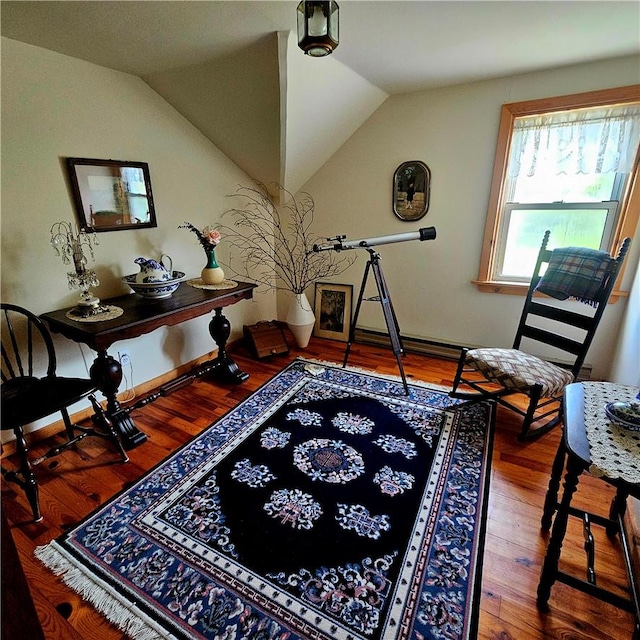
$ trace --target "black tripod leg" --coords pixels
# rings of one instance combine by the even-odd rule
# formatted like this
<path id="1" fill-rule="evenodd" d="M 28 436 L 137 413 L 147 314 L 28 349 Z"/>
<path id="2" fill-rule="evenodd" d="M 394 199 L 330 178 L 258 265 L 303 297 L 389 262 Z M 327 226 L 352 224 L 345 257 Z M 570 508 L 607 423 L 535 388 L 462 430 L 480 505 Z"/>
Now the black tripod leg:
<path id="1" fill-rule="evenodd" d="M 401 357 L 404 351 L 399 331 L 399 327 L 381 268 L 377 259 L 375 257 L 372 261 L 374 275 L 376 282 L 385 320 L 389 334 L 393 351 L 395 355 L 406 395 L 410 393 L 408 387 Z"/>
<path id="2" fill-rule="evenodd" d="M 358 299 L 349 332 L 348 340 L 343 361 L 343 367 L 346 366 L 350 351 L 351 346 L 354 341 L 355 334 L 355 330 L 360 309 L 362 303 L 371 262 L 368 260 L 365 270 Z"/>
<path id="3" fill-rule="evenodd" d="M 378 261 L 374 260 L 373 264 L 374 274 L 378 286 L 378 290 L 381 302 L 383 306 L 383 310 L 387 309 L 389 314 L 385 313 L 385 320 L 389 329 L 393 326 L 397 344 L 396 348 L 401 355 L 405 352 L 400 334 L 400 330 L 396 315 L 392 304 L 382 269 Z"/>

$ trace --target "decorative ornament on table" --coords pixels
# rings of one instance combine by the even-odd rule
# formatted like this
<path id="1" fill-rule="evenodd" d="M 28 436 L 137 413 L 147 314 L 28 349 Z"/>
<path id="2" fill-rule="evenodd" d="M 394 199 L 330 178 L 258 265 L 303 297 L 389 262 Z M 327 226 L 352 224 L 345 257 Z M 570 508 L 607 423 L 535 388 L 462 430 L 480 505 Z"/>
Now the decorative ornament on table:
<path id="1" fill-rule="evenodd" d="M 160 299 L 170 297 L 178 288 L 181 282 L 185 277 L 185 273 L 180 271 L 174 271 L 172 257 L 163 253 L 159 261 L 138 256 L 134 261 L 141 268 L 138 273 L 125 276 L 121 280 L 135 292 L 145 298 Z"/>
<path id="2" fill-rule="evenodd" d="M 189 222 L 185 222 L 184 224 L 179 226 L 179 228 L 185 228 L 193 232 L 197 237 L 206 254 L 207 262 L 201 273 L 202 282 L 207 285 L 216 285 L 223 282 L 225 275 L 223 270 L 216 261 L 215 250 L 221 239 L 221 234 L 211 226 L 205 226 L 201 231 Z"/>
<path id="3" fill-rule="evenodd" d="M 235 275 L 252 280 L 271 289 L 284 290 L 293 294 L 286 320 L 300 348 L 307 347 L 314 325 L 314 315 L 305 293 L 306 289 L 314 283 L 340 274 L 353 264 L 355 257 L 335 252 L 314 252 L 313 247 L 324 239 L 310 232 L 314 217 L 315 204 L 309 193 L 301 193 L 297 199 L 293 194 L 280 185 L 274 184 L 274 188 L 278 190 L 280 205 L 276 205 L 266 186 L 258 182 L 255 187 L 240 187 L 232 197 L 243 198 L 243 208 L 233 208 L 222 215 L 231 218 L 232 226 L 220 226 L 230 244 L 229 265 Z"/>
<path id="4" fill-rule="evenodd" d="M 107 312 L 110 308 L 100 304 L 100 300 L 90 292 L 91 287 L 97 287 L 100 283 L 95 270 L 85 268 L 88 262 L 84 252 L 86 249 L 94 260 L 93 246 L 97 246 L 99 243 L 95 232 L 90 234 L 69 222 L 64 221 L 52 224 L 50 233 L 51 237 L 50 241 L 57 254 L 61 257 L 64 264 L 74 264 L 74 271 L 67 272 L 68 284 L 69 289 L 81 289 L 81 295 L 73 314 L 82 317 L 87 317 Z"/>
<path id="5" fill-rule="evenodd" d="M 134 261 L 140 267 L 140 271 L 136 275 L 136 283 L 157 283 L 171 280 L 173 271 L 171 267 L 167 269 L 162 261 L 158 261 L 141 257 L 137 257 Z M 165 256 L 170 260 L 171 260 L 169 256 Z"/>

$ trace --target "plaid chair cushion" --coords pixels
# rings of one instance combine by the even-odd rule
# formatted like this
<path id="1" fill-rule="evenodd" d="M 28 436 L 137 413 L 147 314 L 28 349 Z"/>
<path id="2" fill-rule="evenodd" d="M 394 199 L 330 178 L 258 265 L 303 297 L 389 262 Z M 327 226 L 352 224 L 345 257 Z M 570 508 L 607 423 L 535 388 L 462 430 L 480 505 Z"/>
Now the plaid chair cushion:
<path id="1" fill-rule="evenodd" d="M 538 383 L 542 385 L 542 396 L 551 397 L 559 395 L 567 384 L 574 382 L 574 377 L 571 372 L 531 355 L 515 349 L 484 348 L 471 350 L 466 354 L 465 363 L 474 368 L 485 376 L 489 381 L 497 383 L 508 389 L 512 389 L 526 394 L 534 384 Z"/>

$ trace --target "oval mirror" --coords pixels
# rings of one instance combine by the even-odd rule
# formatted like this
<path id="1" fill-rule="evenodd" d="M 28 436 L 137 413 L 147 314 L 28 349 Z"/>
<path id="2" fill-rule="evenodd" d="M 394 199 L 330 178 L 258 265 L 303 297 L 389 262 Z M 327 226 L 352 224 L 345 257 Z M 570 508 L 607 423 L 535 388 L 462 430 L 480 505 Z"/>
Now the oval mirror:
<path id="1" fill-rule="evenodd" d="M 430 190 L 430 171 L 427 165 L 420 161 L 409 161 L 400 165 L 394 173 L 393 184 L 393 209 L 396 216 L 402 220 L 409 221 L 416 221 L 425 216 L 429 208 Z"/>

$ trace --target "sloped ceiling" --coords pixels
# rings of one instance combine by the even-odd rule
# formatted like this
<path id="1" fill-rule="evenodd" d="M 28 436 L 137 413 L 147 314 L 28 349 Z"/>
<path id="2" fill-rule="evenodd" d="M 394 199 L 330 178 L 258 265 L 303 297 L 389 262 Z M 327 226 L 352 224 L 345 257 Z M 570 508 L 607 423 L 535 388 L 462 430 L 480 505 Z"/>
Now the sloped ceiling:
<path id="1" fill-rule="evenodd" d="M 389 95 L 632 54 L 640 52 L 640 3 L 633 1 L 415 1 L 373 1 L 340 0 L 341 44 L 333 55 L 322 59 L 307 59 L 295 46 L 297 0 L 267 1 L 221 0 L 183 1 L 1 1 L 1 35 L 141 77 L 249 175 L 264 182 L 279 182 L 295 192 Z"/>
<path id="2" fill-rule="evenodd" d="M 143 76 L 146 82 L 212 141 L 251 177 L 269 186 L 275 183 L 294 193 L 312 176 L 388 96 L 382 91 L 335 59 L 316 60 L 300 54 L 296 38 L 290 31 L 271 34 L 229 56 L 182 68 Z M 278 189 L 271 189 L 274 196 L 279 194 Z"/>
<path id="3" fill-rule="evenodd" d="M 250 176 L 265 183 L 280 182 L 280 90 L 277 33 L 272 33 L 236 52 L 222 58 L 144 76 L 145 81 Z"/>

